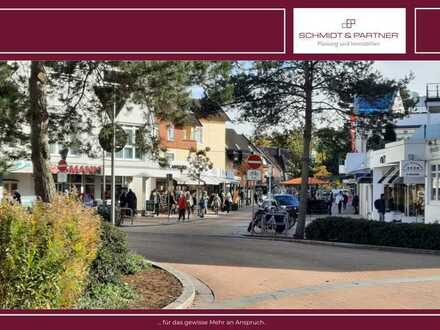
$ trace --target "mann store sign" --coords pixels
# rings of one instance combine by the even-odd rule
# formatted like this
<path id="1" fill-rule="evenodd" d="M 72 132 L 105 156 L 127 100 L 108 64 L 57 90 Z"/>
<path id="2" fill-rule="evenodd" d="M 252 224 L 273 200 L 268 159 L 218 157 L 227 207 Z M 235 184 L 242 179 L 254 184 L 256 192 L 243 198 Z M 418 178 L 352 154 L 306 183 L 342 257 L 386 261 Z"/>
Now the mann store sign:
<path id="1" fill-rule="evenodd" d="M 400 162 L 400 176 L 403 177 L 421 178 L 425 177 L 425 161 L 404 160 Z"/>

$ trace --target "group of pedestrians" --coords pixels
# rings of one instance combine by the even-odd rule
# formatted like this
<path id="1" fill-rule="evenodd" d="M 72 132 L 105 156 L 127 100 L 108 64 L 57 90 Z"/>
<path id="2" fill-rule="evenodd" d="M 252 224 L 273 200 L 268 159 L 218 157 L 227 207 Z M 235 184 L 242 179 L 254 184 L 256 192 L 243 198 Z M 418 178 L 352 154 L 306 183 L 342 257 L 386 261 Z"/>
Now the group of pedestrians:
<path id="1" fill-rule="evenodd" d="M 137 197 L 135 193 L 130 189 L 126 190 L 127 189 L 123 189 L 119 197 L 119 206 L 122 208 L 128 208 L 132 210 L 132 215 L 136 215 L 137 205 Z"/>
<path id="2" fill-rule="evenodd" d="M 348 205 L 349 205 L 350 203 L 354 210 L 354 213 L 357 214 L 359 213 L 359 199 L 358 195 L 352 195 L 347 192 L 341 190 L 337 193 L 333 195 L 333 192 L 330 193 L 327 200 L 328 214 L 332 216 L 332 210 L 334 205 L 336 205 L 338 212 L 338 214 L 342 214 L 346 210 Z"/>
<path id="3" fill-rule="evenodd" d="M 157 217 L 161 211 L 168 212 L 169 215 L 174 214 L 178 214 L 178 220 L 190 219 L 190 216 L 196 214 L 199 218 L 203 218 L 208 212 L 209 207 L 217 216 L 220 211 L 224 211 L 228 213 L 232 210 L 233 200 L 233 194 L 230 192 L 224 193 L 224 192 L 208 194 L 207 190 L 199 191 L 188 191 L 190 190 L 164 193 L 154 190 L 151 195 L 151 199 L 153 206 L 153 215 L 154 213 Z"/>

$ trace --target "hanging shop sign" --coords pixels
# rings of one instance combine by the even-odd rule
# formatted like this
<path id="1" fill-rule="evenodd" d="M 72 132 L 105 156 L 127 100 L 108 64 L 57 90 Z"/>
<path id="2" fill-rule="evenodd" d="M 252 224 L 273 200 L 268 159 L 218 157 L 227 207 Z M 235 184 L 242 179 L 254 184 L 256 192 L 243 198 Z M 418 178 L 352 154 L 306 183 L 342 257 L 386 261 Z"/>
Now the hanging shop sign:
<path id="1" fill-rule="evenodd" d="M 415 160 L 404 160 L 400 162 L 400 176 L 409 178 L 407 177 L 418 178 L 425 177 L 425 161 Z"/>

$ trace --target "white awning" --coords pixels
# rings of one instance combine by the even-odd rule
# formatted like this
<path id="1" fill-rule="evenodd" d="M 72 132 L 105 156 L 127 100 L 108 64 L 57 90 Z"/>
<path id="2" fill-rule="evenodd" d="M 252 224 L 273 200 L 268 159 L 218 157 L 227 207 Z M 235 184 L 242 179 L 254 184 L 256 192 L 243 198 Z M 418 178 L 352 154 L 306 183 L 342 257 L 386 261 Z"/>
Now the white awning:
<path id="1" fill-rule="evenodd" d="M 218 185 L 222 183 L 223 183 L 222 178 L 210 176 L 201 176 L 201 180 L 202 180 L 208 185 Z"/>
<path id="2" fill-rule="evenodd" d="M 167 174 L 173 174 L 173 176 L 175 176 L 175 172 L 171 170 L 167 169 L 145 169 L 147 170 L 143 171 L 138 175 L 135 176 L 137 176 L 158 178 L 166 178 Z"/>
<path id="3" fill-rule="evenodd" d="M 225 178 L 224 177 L 223 182 L 231 184 L 239 184 L 241 180 L 241 178 L 237 176 L 233 177 L 235 178 Z"/>
<path id="4" fill-rule="evenodd" d="M 175 178 L 175 179 L 177 182 L 177 184 L 184 185 L 202 185 L 205 183 L 202 181 L 199 182 L 197 179 L 187 176 L 183 175 L 181 176 Z"/>

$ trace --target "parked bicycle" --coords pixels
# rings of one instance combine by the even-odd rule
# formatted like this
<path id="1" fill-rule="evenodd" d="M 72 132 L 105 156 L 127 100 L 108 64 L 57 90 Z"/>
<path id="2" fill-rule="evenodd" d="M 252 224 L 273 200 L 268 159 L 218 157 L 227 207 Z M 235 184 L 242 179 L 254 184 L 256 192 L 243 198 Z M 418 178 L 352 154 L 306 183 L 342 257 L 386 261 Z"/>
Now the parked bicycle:
<path id="1" fill-rule="evenodd" d="M 248 227 L 248 232 L 255 234 L 271 233 L 272 234 L 281 234 L 285 233 L 289 230 L 295 225 L 296 221 L 296 217 L 291 216 L 287 210 L 279 205 L 275 200 L 270 201 L 266 199 L 259 207 L 250 223 Z"/>

